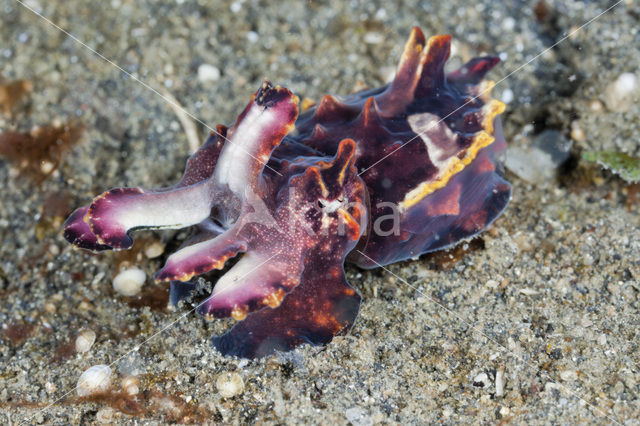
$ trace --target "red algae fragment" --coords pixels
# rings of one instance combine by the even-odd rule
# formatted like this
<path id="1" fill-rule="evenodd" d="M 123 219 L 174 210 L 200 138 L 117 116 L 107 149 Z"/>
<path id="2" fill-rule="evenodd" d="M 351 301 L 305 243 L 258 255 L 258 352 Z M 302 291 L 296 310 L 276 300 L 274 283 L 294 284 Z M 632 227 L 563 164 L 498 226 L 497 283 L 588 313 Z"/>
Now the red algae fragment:
<path id="1" fill-rule="evenodd" d="M 9 161 L 22 174 L 27 174 L 39 183 L 48 177 L 58 167 L 67 151 L 79 141 L 83 128 L 80 124 L 70 121 L 63 124 L 52 124 L 41 126 L 36 126 L 27 133 L 23 133 L 16 131 L 6 131 L 0 134 L 0 156 Z"/>
<path id="2" fill-rule="evenodd" d="M 72 357 L 75 352 L 75 340 L 71 340 L 71 341 L 60 344 L 55 350 L 54 354 L 50 361 L 50 364 L 56 364 L 66 360 Z"/>
<path id="3" fill-rule="evenodd" d="M 463 259 L 468 253 L 478 250 L 481 250 L 485 248 L 485 244 L 483 238 L 475 238 L 467 243 L 453 247 L 450 250 L 433 252 L 428 254 L 425 256 L 430 266 L 439 271 L 447 271 L 453 269 L 457 263 Z"/>
<path id="4" fill-rule="evenodd" d="M 42 205 L 42 213 L 34 231 L 36 237 L 39 241 L 43 240 L 53 232 L 57 232 L 63 223 L 64 219 L 69 213 L 71 210 L 71 195 L 66 191 L 54 191 L 46 196 Z"/>
<path id="5" fill-rule="evenodd" d="M 545 22 L 549 20 L 551 16 L 553 11 L 551 6 L 544 0 L 539 0 L 533 8 L 533 11 L 537 21 L 540 22 Z"/>
<path id="6" fill-rule="evenodd" d="M 627 197 L 625 203 L 627 211 L 631 212 L 638 203 L 640 199 L 640 183 L 630 184 L 627 188 Z"/>
<path id="7" fill-rule="evenodd" d="M 33 85 L 30 81 L 24 80 L 16 80 L 11 82 L 5 83 L 0 78 L 0 109 L 5 116 L 11 116 L 14 109 L 25 96 L 33 90 Z"/>
<path id="8" fill-rule="evenodd" d="M 125 302 L 132 308 L 141 309 L 148 306 L 151 310 L 158 311 L 164 311 L 168 307 L 170 292 L 169 283 L 163 282 L 165 283 L 158 283 L 154 285 L 145 286 L 139 295 L 128 297 L 125 298 Z"/>
<path id="9" fill-rule="evenodd" d="M 153 418 L 160 419 L 167 422 L 176 422 L 184 424 L 201 424 L 208 421 L 213 418 L 217 418 L 217 413 L 212 412 L 204 407 L 188 402 L 178 396 L 165 394 L 155 390 L 151 390 L 131 395 L 124 391 L 120 392 L 105 392 L 95 393 L 85 397 L 80 398 L 81 401 L 104 403 L 123 414 L 145 418 Z"/>
<path id="10" fill-rule="evenodd" d="M 6 337 L 12 344 L 16 345 L 20 344 L 30 337 L 36 327 L 32 324 L 30 324 L 19 322 L 15 322 L 17 323 L 12 323 L 3 328 L 1 336 Z"/>

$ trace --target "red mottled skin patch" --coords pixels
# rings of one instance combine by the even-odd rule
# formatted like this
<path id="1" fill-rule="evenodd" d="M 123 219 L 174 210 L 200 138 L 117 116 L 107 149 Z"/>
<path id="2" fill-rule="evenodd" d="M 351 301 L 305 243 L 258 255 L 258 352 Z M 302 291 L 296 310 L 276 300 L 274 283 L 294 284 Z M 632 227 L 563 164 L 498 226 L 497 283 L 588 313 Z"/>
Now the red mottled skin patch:
<path id="1" fill-rule="evenodd" d="M 171 282 L 171 300 L 176 303 L 196 287 L 189 279 L 213 269 L 222 269 L 228 259 L 241 257 L 217 282 L 210 297 L 197 308 L 206 318 L 233 317 L 239 322 L 224 335 L 212 338 L 214 346 L 224 354 L 252 358 L 292 349 L 301 344 L 325 344 L 351 328 L 359 311 L 360 296 L 346 281 L 343 265 L 346 259 L 365 269 L 387 264 L 454 245 L 481 232 L 499 216 L 510 200 L 511 186 L 500 176 L 499 156 L 506 146 L 498 117 L 505 105 L 488 97 L 492 83 L 482 79 L 499 60 L 494 57 L 475 58 L 450 74 L 444 71 L 450 50 L 450 36 L 437 36 L 426 40 L 419 28 L 414 28 L 404 49 L 394 81 L 385 86 L 343 97 L 325 95 L 317 104 L 306 99 L 301 106 L 290 90 L 265 81 L 231 128 L 221 126 L 187 162 L 184 178 L 174 187 L 157 190 L 118 188 L 106 192 L 72 214 L 65 225 L 64 237 L 77 246 L 94 251 L 129 248 L 132 243 L 131 231 L 140 228 L 178 228 L 196 225 L 196 233 L 175 253 L 171 254 L 155 278 Z M 394 215 L 395 221 L 382 229 L 376 221 Z"/>
<path id="2" fill-rule="evenodd" d="M 438 191 L 433 195 L 441 197 L 436 201 L 427 205 L 426 213 L 427 217 L 434 217 L 444 215 L 456 216 L 460 214 L 460 204 L 461 184 L 451 184 L 448 191 Z"/>

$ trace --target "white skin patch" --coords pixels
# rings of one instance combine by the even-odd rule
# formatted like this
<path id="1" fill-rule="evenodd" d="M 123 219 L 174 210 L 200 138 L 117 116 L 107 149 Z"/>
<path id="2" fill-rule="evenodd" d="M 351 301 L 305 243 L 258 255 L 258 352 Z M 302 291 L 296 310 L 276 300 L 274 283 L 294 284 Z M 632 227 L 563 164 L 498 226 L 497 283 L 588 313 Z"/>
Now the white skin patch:
<path id="1" fill-rule="evenodd" d="M 141 226 L 155 228 L 180 228 L 198 223 L 206 219 L 209 215 L 211 207 L 211 190 L 209 182 L 205 181 L 195 185 L 157 193 L 151 192 L 145 192 L 137 194 L 125 195 L 120 199 L 116 198 L 116 203 L 110 205 L 112 212 L 103 213 L 102 216 L 107 218 L 112 215 L 113 219 L 126 229 L 130 229 Z"/>
<path id="2" fill-rule="evenodd" d="M 183 248 L 170 255 L 167 261 L 167 265 L 178 263 L 191 258 L 201 256 L 206 253 L 211 252 L 212 254 L 211 260 L 215 260 L 219 253 L 217 251 L 222 250 L 224 251 L 226 247 L 233 243 L 236 235 L 230 230 L 212 239 L 203 241 Z"/>
<path id="3" fill-rule="evenodd" d="M 411 128 L 422 140 L 425 144 L 431 161 L 441 172 L 445 168 L 452 158 L 457 154 L 458 148 L 455 142 L 458 137 L 444 122 L 440 122 L 439 117 L 433 114 L 427 113 L 412 115 L 408 117 L 408 122 Z"/>
<path id="4" fill-rule="evenodd" d="M 429 158 L 433 165 L 438 168 L 438 173 L 430 182 L 436 181 L 442 179 L 455 164 L 460 162 L 457 156 L 459 150 L 457 142 L 459 136 L 455 133 L 442 121 L 436 115 L 428 113 L 410 115 L 407 120 L 411 128 L 422 140 L 425 144 Z M 423 194 L 424 188 L 429 183 L 426 181 L 421 183 L 411 191 L 406 194 L 404 200 L 400 205 L 401 211 L 405 209 L 405 203 Z"/>
<path id="5" fill-rule="evenodd" d="M 259 254 L 249 252 L 244 255 L 229 271 L 218 280 L 208 300 L 220 302 L 223 304 L 234 300 L 239 303 L 247 303 L 256 297 L 262 298 L 273 292 L 273 283 L 285 283 L 287 276 L 295 276 L 298 272 L 275 260 L 271 257 L 266 257 Z"/>
<path id="6" fill-rule="evenodd" d="M 344 201 L 340 201 L 339 199 L 329 201 L 324 199 L 319 199 L 320 206 L 322 207 L 322 214 L 321 225 L 323 230 L 327 230 L 332 222 L 332 218 L 330 214 L 334 213 L 345 205 Z"/>
<path id="7" fill-rule="evenodd" d="M 265 273 L 265 269 L 257 269 L 257 267 L 263 264 L 266 259 L 264 259 L 254 253 L 247 253 L 224 275 L 218 280 L 212 292 L 212 296 L 218 296 L 238 287 L 244 285 L 251 284 L 251 278 Z"/>
<path id="8" fill-rule="evenodd" d="M 215 182 L 219 184 L 227 184 L 231 190 L 241 198 L 244 196 L 245 187 L 255 170 L 254 163 L 259 160 L 254 158 L 260 146 L 264 141 L 265 128 L 270 128 L 274 126 L 274 122 L 278 119 L 277 114 L 272 110 L 254 104 L 233 132 L 229 140 L 225 143 L 215 169 L 214 176 Z"/>
<path id="9" fill-rule="evenodd" d="M 321 199 L 319 201 L 322 207 L 323 214 L 324 213 L 333 213 L 339 209 L 343 204 L 343 202 L 337 199 L 335 200 L 329 201 Z"/>

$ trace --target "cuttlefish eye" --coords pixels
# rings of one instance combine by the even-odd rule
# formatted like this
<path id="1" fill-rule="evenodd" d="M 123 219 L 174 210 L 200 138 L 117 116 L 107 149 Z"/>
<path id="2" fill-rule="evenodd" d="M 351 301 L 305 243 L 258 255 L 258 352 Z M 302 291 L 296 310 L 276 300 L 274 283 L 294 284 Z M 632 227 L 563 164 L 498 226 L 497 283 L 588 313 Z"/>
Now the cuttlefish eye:
<path id="1" fill-rule="evenodd" d="M 332 200 L 318 199 L 318 205 L 324 213 L 334 213 L 340 208 L 344 207 L 346 203 L 343 198 L 339 198 Z"/>

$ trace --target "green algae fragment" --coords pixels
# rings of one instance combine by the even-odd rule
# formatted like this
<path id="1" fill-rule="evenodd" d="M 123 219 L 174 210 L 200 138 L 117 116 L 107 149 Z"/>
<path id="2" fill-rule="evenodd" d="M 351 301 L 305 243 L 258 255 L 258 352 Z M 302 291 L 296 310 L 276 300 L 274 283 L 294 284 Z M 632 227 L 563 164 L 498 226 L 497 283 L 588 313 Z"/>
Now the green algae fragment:
<path id="1" fill-rule="evenodd" d="M 640 181 L 640 158 L 632 157 L 624 153 L 609 151 L 590 151 L 582 153 L 582 158 L 586 161 L 597 163 L 607 169 L 611 170 L 627 182 L 636 182 Z"/>

